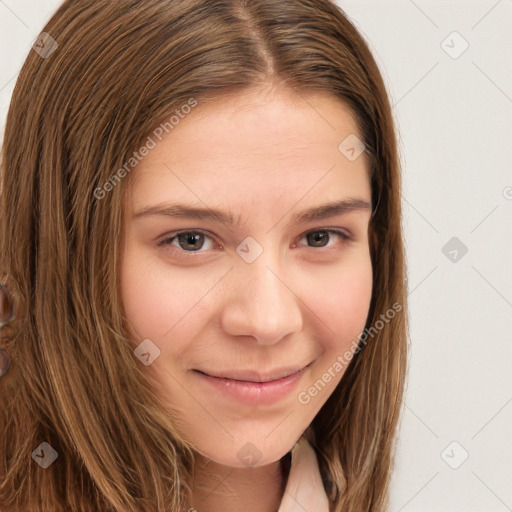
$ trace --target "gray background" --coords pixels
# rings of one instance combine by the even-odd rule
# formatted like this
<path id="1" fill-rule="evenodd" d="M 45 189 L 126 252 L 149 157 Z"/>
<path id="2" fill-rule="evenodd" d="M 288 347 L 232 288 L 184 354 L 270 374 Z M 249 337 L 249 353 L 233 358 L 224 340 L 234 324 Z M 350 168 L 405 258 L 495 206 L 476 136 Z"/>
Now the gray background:
<path id="1" fill-rule="evenodd" d="M 512 235 L 512 0 L 452 1 L 411 0 L 389 1 L 337 1 L 368 41 L 384 76 L 394 107 L 404 174 L 404 223 L 408 256 L 411 348 L 409 374 L 404 402 L 395 473 L 393 477 L 390 512 L 503 512 L 512 509 Z M 2 133 L 9 102 L 20 67 L 40 31 L 61 0 L 0 0 L 0 129 Z"/>

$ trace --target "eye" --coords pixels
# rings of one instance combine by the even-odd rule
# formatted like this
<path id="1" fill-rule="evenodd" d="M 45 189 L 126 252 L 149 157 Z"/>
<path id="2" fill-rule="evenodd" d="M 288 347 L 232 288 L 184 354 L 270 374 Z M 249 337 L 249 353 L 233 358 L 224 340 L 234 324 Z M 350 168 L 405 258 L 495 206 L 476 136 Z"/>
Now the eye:
<path id="1" fill-rule="evenodd" d="M 201 252 L 199 251 L 204 245 L 204 239 L 207 238 L 211 240 L 211 237 L 200 231 L 181 231 L 183 232 L 178 232 L 169 237 L 163 239 L 157 243 L 158 246 L 173 245 L 174 240 L 177 240 L 179 245 L 177 247 L 181 248 L 186 252 Z"/>
<path id="2" fill-rule="evenodd" d="M 158 247 L 167 246 L 173 246 L 177 248 L 181 248 L 184 252 L 194 253 L 195 252 L 205 252 L 200 250 L 205 246 L 205 239 L 213 240 L 212 238 L 201 231 L 193 231 L 185 231 L 177 232 L 166 237 L 157 243 Z M 351 236 L 344 231 L 331 229 L 318 230 L 310 231 L 302 235 L 301 239 L 306 238 L 307 242 L 311 248 L 329 248 L 328 242 L 332 239 L 333 235 L 339 237 L 343 240 L 350 240 Z M 212 248 L 211 244 L 206 249 Z"/>
<path id="3" fill-rule="evenodd" d="M 308 247 L 319 247 L 317 248 L 331 247 L 326 245 L 332 238 L 333 235 L 339 237 L 343 240 L 349 240 L 351 239 L 350 235 L 345 232 L 340 230 L 328 229 L 317 230 L 311 231 L 303 235 L 307 240 L 307 242 L 313 244 Z"/>

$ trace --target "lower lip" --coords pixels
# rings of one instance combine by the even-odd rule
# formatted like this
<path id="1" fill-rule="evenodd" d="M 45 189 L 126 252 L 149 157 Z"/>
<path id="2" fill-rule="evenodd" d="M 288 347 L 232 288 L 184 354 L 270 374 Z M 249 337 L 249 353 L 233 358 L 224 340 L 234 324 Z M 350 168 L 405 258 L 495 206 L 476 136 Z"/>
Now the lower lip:
<path id="1" fill-rule="evenodd" d="M 223 394 L 236 400 L 250 405 L 259 404 L 271 404 L 279 401 L 291 393 L 297 386 L 305 369 L 284 378 L 269 382 L 259 383 L 212 377 L 194 370 L 201 380 L 221 391 Z"/>

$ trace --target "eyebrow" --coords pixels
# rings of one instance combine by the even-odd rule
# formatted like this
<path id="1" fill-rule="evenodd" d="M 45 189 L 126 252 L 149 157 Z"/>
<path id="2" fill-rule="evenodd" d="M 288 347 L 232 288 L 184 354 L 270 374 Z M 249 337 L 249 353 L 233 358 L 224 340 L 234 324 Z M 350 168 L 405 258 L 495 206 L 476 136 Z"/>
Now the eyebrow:
<path id="1" fill-rule="evenodd" d="M 153 216 L 157 215 L 188 219 L 209 220 L 231 225 L 241 226 L 242 220 L 240 214 L 236 218 L 230 213 L 215 209 L 190 206 L 183 204 L 160 204 L 158 205 L 144 207 L 133 215 L 133 219 L 138 219 L 147 216 Z M 356 198 L 347 198 L 307 209 L 292 216 L 291 223 L 296 224 L 305 223 L 313 221 L 322 220 L 347 213 L 349 212 L 371 210 L 371 204 L 364 200 Z"/>

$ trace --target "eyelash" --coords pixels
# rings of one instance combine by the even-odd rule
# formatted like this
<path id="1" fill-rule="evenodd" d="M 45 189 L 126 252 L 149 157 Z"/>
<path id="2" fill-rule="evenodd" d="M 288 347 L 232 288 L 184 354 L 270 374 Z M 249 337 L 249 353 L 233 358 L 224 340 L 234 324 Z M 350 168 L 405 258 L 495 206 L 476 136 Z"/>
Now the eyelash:
<path id="1" fill-rule="evenodd" d="M 213 238 L 202 230 L 182 230 L 168 235 L 157 243 L 158 248 L 167 246 L 177 250 L 182 253 L 199 254 L 206 251 L 199 250 L 195 251 L 187 251 L 181 248 L 182 247 L 171 246 L 172 242 L 180 235 L 187 234 L 200 234 L 212 239 Z M 337 229 L 314 229 L 316 230 L 309 231 L 300 236 L 302 238 L 309 234 L 316 233 L 326 233 L 339 235 L 345 243 L 353 238 L 345 232 Z M 327 251 L 334 249 L 333 247 L 322 247 L 306 246 L 312 249 L 323 249 Z"/>

